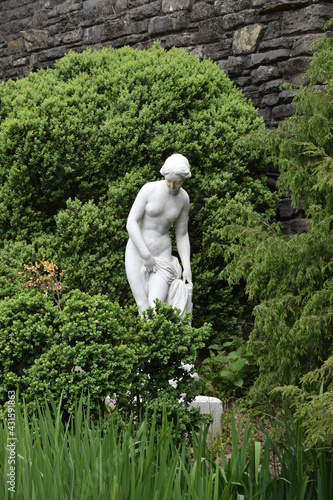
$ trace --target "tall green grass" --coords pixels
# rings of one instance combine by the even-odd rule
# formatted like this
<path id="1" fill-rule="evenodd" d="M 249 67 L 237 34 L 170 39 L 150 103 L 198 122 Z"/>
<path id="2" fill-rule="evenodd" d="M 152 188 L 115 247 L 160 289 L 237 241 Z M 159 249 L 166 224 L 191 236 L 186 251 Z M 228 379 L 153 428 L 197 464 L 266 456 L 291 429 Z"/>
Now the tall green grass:
<path id="1" fill-rule="evenodd" d="M 16 410 L 16 482 L 15 494 L 8 491 L 6 476 L 9 470 L 7 440 L 9 436 L 6 420 L 2 422 L 0 428 L 0 473 L 4 479 L 0 485 L 0 498 L 21 500 L 62 499 L 89 500 L 194 499 L 202 500 L 259 499 L 333 499 L 333 484 L 332 462 L 327 450 L 306 450 L 303 445 L 301 431 L 297 425 L 289 427 L 285 445 L 278 449 L 268 437 L 264 446 L 260 442 L 251 443 L 249 422 L 237 429 L 232 420 L 232 433 L 233 447 L 231 457 L 227 460 L 222 451 L 217 458 L 213 457 L 206 444 L 207 431 L 194 436 L 192 446 L 186 440 L 181 444 L 175 444 L 174 432 L 176 424 L 167 420 L 165 413 L 159 426 L 154 417 L 151 422 L 146 418 L 140 423 L 129 422 L 125 425 L 114 415 L 105 426 L 91 420 L 89 414 L 83 415 L 81 402 L 79 401 L 73 421 L 63 423 L 60 406 L 51 405 L 39 410 L 37 415 L 29 419 L 26 411 Z"/>

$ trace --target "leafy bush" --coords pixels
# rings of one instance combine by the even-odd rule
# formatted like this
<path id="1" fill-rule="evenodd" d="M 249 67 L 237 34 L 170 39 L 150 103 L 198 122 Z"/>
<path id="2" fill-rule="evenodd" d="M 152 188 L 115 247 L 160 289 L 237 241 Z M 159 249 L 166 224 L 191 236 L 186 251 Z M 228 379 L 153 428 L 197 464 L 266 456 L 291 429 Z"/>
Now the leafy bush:
<path id="1" fill-rule="evenodd" d="M 3 405 L 7 400 L 8 391 L 16 387 L 23 392 L 26 386 L 26 373 L 39 357 L 49 350 L 56 337 L 56 330 L 54 326 L 58 311 L 52 304 L 49 299 L 42 294 L 23 292 L 14 296 L 0 301 L 0 345 L 2 362 L 0 368 L 1 379 L 0 396 L 0 401 Z"/>
<path id="2" fill-rule="evenodd" d="M 208 320 L 227 335 L 241 329 L 237 318 L 242 310 L 242 291 L 231 287 L 219 276 L 224 264 L 223 247 L 219 235 L 226 203 L 237 195 L 270 218 L 274 201 L 267 187 L 263 172 L 265 149 L 260 141 L 242 137 L 265 126 L 254 108 L 233 85 L 217 65 L 207 60 L 200 62 L 196 57 L 174 49 L 165 52 L 157 43 L 150 51 L 140 51 L 127 48 L 78 53 L 71 52 L 58 62 L 54 70 L 41 70 L 15 82 L 10 81 L 0 85 L 0 229 L 3 240 L 18 239 L 34 244 L 37 237 L 49 236 L 49 252 L 43 256 L 65 271 L 65 283 L 68 291 L 78 288 L 87 293 L 105 293 L 122 304 L 133 303 L 125 278 L 122 257 L 127 237 L 125 229 L 126 218 L 139 188 L 146 182 L 157 178 L 163 162 L 171 153 L 180 152 L 189 158 L 194 178 L 185 185 L 191 198 L 190 235 L 193 256 L 194 294 L 194 324 L 201 325 Z"/>
<path id="3" fill-rule="evenodd" d="M 62 400 L 62 407 L 65 415 L 72 415 L 78 395 L 82 395 L 82 401 L 85 406 L 89 397 L 91 416 L 96 418 L 105 412 L 105 400 L 108 395 L 125 419 L 132 414 L 140 417 L 144 412 L 157 410 L 160 417 L 164 404 L 170 416 L 183 415 L 178 429 L 190 431 L 192 425 L 198 425 L 198 409 L 189 410 L 189 405 L 196 395 L 196 388 L 191 376 L 194 370 L 184 371 L 181 363 L 194 364 L 198 350 L 210 334 L 210 327 L 190 328 L 187 318 L 180 318 L 179 311 L 158 302 L 155 310 L 149 310 L 149 322 L 140 318 L 135 307 L 123 308 L 109 300 L 106 295 L 91 295 L 76 290 L 66 295 L 61 302 L 61 310 L 45 295 L 37 291 L 24 292 L 14 297 L 0 302 L 2 364 L 1 373 L 3 382 L 0 395 L 2 405 L 6 403 L 8 390 L 18 388 L 30 411 L 34 410 L 38 401 L 42 404 L 48 390 L 56 402 Z M 178 412 L 180 398 L 184 402 Z M 173 380 L 176 386 L 170 384 L 168 380 Z"/>
<path id="4" fill-rule="evenodd" d="M 200 377 L 201 383 L 205 391 L 218 397 L 241 397 L 246 395 L 257 374 L 258 369 L 253 354 L 245 343 L 236 349 L 232 342 L 225 342 L 222 346 L 213 344 L 209 346 L 209 357 L 203 360 L 200 370 Z"/>

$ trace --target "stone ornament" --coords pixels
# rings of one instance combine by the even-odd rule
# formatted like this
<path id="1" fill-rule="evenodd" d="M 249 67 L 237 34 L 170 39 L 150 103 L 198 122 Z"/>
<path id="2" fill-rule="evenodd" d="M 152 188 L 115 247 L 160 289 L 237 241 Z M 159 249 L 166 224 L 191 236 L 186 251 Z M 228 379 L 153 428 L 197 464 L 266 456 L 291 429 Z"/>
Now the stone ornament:
<path id="1" fill-rule="evenodd" d="M 165 180 L 150 182 L 144 185 L 139 192 L 130 211 L 127 222 L 127 229 L 129 236 L 125 254 L 125 262 L 127 278 L 140 314 L 150 306 L 154 308 L 154 301 L 157 299 L 180 309 L 182 317 L 188 311 L 192 311 L 192 291 L 193 287 L 190 260 L 190 245 L 188 231 L 189 196 L 182 187 L 186 179 L 191 177 L 189 161 L 182 154 L 174 154 L 168 157 L 160 171 Z M 172 247 L 169 232 L 172 224 L 174 225 L 177 249 L 181 261 L 182 267 L 176 257 L 172 256 Z"/>

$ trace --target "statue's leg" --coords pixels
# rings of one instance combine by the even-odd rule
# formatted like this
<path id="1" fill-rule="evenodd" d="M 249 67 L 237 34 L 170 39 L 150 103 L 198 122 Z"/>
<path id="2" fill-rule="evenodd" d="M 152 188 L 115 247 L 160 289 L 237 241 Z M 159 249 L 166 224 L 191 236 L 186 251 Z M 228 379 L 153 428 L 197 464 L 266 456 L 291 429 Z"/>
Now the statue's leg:
<path id="1" fill-rule="evenodd" d="M 169 288 L 169 284 L 165 280 L 157 270 L 155 273 L 149 273 L 149 287 L 148 302 L 151 307 L 154 307 L 154 300 L 158 299 L 162 302 L 166 302 L 166 300 Z"/>
<path id="2" fill-rule="evenodd" d="M 143 261 L 141 257 L 138 253 L 136 249 L 131 240 L 129 240 L 126 248 L 125 255 L 125 263 L 127 278 L 131 288 L 134 298 L 139 310 L 140 315 L 149 306 L 148 297 L 145 289 L 143 277 L 141 270 L 143 265 Z"/>

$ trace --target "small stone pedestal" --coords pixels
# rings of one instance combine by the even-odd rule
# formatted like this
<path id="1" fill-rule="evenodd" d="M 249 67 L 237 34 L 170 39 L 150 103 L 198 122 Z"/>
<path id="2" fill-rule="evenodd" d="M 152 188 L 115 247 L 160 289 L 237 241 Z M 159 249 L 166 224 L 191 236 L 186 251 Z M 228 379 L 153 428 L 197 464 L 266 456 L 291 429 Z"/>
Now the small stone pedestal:
<path id="1" fill-rule="evenodd" d="M 190 405 L 190 407 L 199 407 L 202 414 L 213 414 L 213 423 L 210 425 L 208 434 L 209 438 L 213 438 L 220 431 L 221 425 L 221 418 L 223 411 L 222 402 L 220 399 L 213 397 L 199 395 L 195 399 Z"/>

